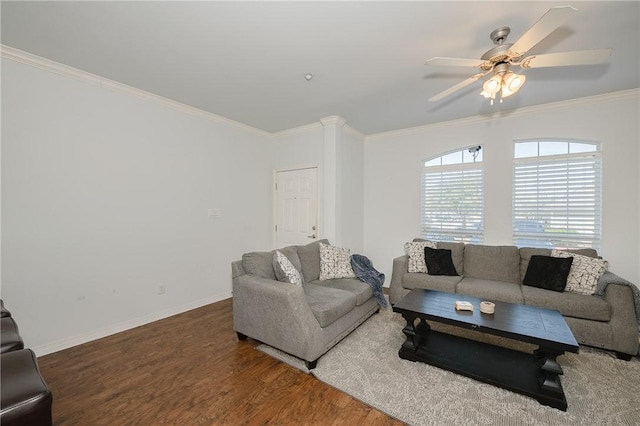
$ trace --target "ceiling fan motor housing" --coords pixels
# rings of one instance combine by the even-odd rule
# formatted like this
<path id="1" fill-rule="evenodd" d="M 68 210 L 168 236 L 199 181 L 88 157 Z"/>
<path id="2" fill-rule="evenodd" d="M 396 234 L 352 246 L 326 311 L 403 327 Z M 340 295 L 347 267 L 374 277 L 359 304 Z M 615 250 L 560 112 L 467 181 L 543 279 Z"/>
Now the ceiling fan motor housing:
<path id="1" fill-rule="evenodd" d="M 494 30 L 490 35 L 490 37 L 494 44 L 501 45 L 505 41 L 507 37 L 510 33 L 510 27 L 501 27 Z"/>

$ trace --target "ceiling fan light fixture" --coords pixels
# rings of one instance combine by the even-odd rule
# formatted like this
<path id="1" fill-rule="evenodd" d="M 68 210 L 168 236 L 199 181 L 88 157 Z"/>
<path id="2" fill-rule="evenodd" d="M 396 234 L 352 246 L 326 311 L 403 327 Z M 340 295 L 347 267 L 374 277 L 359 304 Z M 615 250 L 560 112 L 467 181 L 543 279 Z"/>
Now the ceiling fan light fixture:
<path id="1" fill-rule="evenodd" d="M 484 90 L 481 93 L 482 96 L 487 99 L 490 99 L 490 104 L 493 105 L 494 100 L 496 96 L 496 93 L 490 93 Z"/>
<path id="2" fill-rule="evenodd" d="M 483 84 L 483 91 L 494 95 L 499 91 L 500 91 L 502 80 L 500 76 L 499 75 L 495 75 L 492 77 Z"/>
<path id="3" fill-rule="evenodd" d="M 504 82 L 510 91 L 515 92 L 519 90 L 526 80 L 526 75 L 520 75 L 510 72 L 504 77 Z"/>
<path id="4" fill-rule="evenodd" d="M 519 75 L 512 72 L 508 72 L 504 77 L 504 81 L 502 87 L 502 91 L 501 96 L 502 98 L 510 96 L 515 93 L 518 92 L 526 80 L 526 75 Z"/>

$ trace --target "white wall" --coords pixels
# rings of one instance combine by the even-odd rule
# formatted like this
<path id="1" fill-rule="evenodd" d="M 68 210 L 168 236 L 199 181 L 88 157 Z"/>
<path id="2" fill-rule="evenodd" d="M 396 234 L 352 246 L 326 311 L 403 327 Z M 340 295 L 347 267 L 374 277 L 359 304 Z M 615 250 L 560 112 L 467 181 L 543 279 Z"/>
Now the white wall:
<path id="1" fill-rule="evenodd" d="M 221 119 L 194 115 L 170 107 L 8 60 L 2 59 L 2 298 L 17 320 L 25 343 L 41 355 L 231 296 L 230 263 L 244 252 L 271 245 L 271 166 L 265 159 L 270 157 L 269 134 Z M 208 208 L 220 208 L 221 217 L 208 219 Z M 160 284 L 166 286 L 166 294 L 157 295 Z"/>
<path id="2" fill-rule="evenodd" d="M 419 235 L 419 180 L 423 160 L 441 153 L 473 145 L 482 145 L 485 171 L 485 244 L 511 244 L 511 201 L 513 140 L 523 138 L 554 137 L 601 141 L 603 149 L 603 218 L 601 255 L 610 262 L 612 271 L 636 283 L 640 283 L 639 195 L 640 181 L 638 162 L 639 154 L 639 96 L 637 90 L 525 109 L 504 116 L 480 117 L 367 137 L 365 143 L 364 168 L 365 187 L 364 208 L 364 250 L 378 268 L 387 274 L 386 286 L 390 281 L 392 259 L 403 254 L 403 243 Z"/>
<path id="3" fill-rule="evenodd" d="M 323 140 L 323 127 L 319 122 L 273 134 L 270 145 L 271 159 L 274 170 L 285 170 L 312 167 L 321 167 L 323 150 L 322 146 Z"/>

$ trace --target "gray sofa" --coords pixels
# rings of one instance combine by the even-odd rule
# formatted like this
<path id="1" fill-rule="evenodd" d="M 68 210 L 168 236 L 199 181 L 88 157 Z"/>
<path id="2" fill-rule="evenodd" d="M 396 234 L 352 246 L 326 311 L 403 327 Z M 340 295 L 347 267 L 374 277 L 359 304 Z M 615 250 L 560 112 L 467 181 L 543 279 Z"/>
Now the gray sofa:
<path id="1" fill-rule="evenodd" d="M 277 280 L 273 264 L 274 251 L 245 253 L 240 260 L 232 262 L 233 306 L 233 323 L 239 339 L 253 338 L 304 360 L 310 370 L 314 368 L 319 357 L 325 353 L 380 308 L 369 285 L 356 278 L 341 278 L 320 280 L 320 242 L 329 244 L 327 240 L 321 240 L 306 245 L 286 247 L 280 250 L 303 275 L 303 286 Z"/>
<path id="2" fill-rule="evenodd" d="M 569 292 L 558 292 L 521 284 L 532 255 L 550 256 L 552 249 L 536 248 L 518 248 L 514 246 L 494 246 L 438 242 L 437 249 L 451 249 L 451 257 L 458 276 L 440 276 L 408 272 L 408 255 L 394 258 L 390 292 L 390 300 L 393 305 L 403 298 L 411 289 L 421 288 L 468 295 L 488 300 L 525 304 L 557 310 L 561 312 L 578 342 L 585 345 L 615 351 L 619 358 L 628 359 L 638 353 L 638 326 L 632 290 L 624 279 L 609 271 L 600 277 L 598 287 L 607 284 L 603 296 L 585 295 Z M 597 251 L 589 249 L 573 250 L 575 254 L 597 257 Z"/>

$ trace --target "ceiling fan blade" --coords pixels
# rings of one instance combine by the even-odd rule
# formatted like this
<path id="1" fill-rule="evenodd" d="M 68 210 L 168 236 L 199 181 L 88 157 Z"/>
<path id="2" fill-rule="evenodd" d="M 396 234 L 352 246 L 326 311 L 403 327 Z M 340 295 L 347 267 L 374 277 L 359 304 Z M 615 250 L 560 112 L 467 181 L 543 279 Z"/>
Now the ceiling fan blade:
<path id="1" fill-rule="evenodd" d="M 535 68 L 561 66 L 585 65 L 602 63 L 610 56 L 612 49 L 600 49 L 576 51 L 556 53 L 529 56 L 520 63 L 521 68 Z"/>
<path id="2" fill-rule="evenodd" d="M 551 8 L 526 32 L 513 44 L 509 50 L 512 57 L 519 57 L 523 55 L 566 21 L 577 9 L 570 6 L 559 6 Z"/>
<path id="3" fill-rule="evenodd" d="M 486 61 L 479 59 L 450 58 L 446 57 L 435 57 L 426 61 L 424 65 L 450 66 L 471 67 L 480 67 Z"/>
<path id="4" fill-rule="evenodd" d="M 487 72 L 483 73 L 479 73 L 463 81 L 428 99 L 429 102 L 435 102 L 463 88 L 473 83 L 489 73 Z"/>

